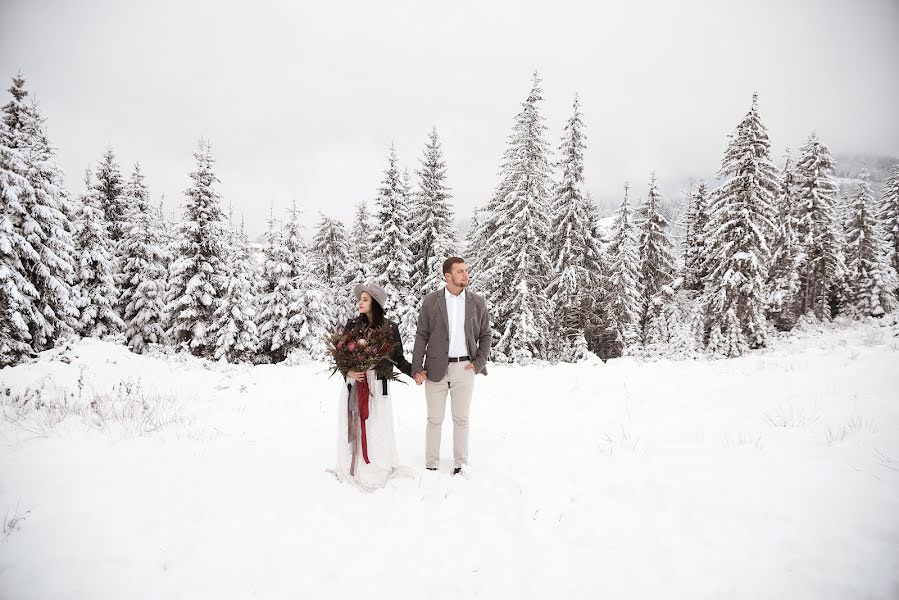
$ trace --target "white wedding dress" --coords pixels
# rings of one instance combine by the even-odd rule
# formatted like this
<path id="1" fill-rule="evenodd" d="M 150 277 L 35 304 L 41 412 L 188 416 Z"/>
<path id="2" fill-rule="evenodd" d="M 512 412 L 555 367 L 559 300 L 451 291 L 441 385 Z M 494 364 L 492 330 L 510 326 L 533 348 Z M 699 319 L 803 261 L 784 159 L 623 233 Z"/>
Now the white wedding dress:
<path id="1" fill-rule="evenodd" d="M 363 460 L 361 431 L 358 412 L 351 412 L 349 402 L 357 405 L 357 392 L 355 380 L 347 377 L 345 383 L 341 385 L 338 404 L 337 451 L 337 462 L 336 475 L 342 481 L 354 484 L 366 491 L 373 491 L 384 487 L 389 479 L 404 475 L 408 469 L 400 468 L 397 451 L 392 406 L 388 383 L 387 390 L 388 394 L 384 394 L 384 382 L 377 379 L 374 369 L 366 372 L 370 392 L 369 401 L 369 416 L 365 422 L 367 446 L 368 464 Z"/>

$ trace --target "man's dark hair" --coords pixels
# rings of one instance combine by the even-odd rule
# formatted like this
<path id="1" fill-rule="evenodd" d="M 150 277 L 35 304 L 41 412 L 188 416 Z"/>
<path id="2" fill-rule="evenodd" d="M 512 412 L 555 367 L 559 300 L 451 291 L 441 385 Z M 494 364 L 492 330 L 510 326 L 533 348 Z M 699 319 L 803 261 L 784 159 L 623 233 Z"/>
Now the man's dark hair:
<path id="1" fill-rule="evenodd" d="M 449 257 L 444 261 L 443 266 L 443 274 L 451 273 L 453 265 L 466 262 L 463 258 L 459 257 Z"/>

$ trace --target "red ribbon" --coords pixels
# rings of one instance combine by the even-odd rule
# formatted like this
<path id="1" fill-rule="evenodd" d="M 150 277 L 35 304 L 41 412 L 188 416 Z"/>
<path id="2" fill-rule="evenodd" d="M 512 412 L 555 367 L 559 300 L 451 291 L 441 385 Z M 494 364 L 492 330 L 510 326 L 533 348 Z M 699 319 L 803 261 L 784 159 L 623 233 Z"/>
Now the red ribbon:
<path id="1" fill-rule="evenodd" d="M 363 458 L 366 464 L 370 463 L 367 453 L 367 442 L 365 422 L 369 415 L 369 399 L 370 391 L 366 374 L 362 381 L 357 383 L 357 397 L 361 429 L 361 442 Z"/>

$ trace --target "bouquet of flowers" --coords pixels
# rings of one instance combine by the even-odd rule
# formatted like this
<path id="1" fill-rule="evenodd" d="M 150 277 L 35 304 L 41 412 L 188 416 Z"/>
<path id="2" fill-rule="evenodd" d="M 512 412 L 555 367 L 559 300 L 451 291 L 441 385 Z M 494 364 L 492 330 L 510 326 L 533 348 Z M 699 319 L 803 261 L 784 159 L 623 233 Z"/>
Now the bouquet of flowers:
<path id="1" fill-rule="evenodd" d="M 388 359 L 394 347 L 394 343 L 389 325 L 378 328 L 353 329 L 345 333 L 335 333 L 330 335 L 328 341 L 328 349 L 334 361 L 331 371 L 331 375 L 339 371 L 343 373 L 350 371 L 363 372 L 376 367 L 384 360 Z M 391 364 L 389 372 L 382 373 L 387 379 L 396 380 L 397 378 Z"/>

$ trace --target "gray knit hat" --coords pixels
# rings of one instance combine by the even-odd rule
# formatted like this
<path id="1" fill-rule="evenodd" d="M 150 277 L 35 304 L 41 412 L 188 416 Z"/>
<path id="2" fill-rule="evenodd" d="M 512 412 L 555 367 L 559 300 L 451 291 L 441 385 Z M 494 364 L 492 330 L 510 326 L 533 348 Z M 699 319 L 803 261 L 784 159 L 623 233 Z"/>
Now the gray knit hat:
<path id="1" fill-rule="evenodd" d="M 368 283 L 366 284 L 357 284 L 354 288 L 353 292 L 357 300 L 358 300 L 363 292 L 368 292 L 373 299 L 384 309 L 388 297 L 382 287 L 374 283 Z"/>

